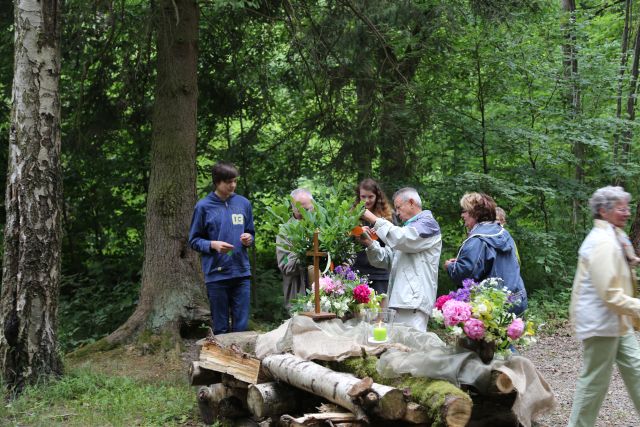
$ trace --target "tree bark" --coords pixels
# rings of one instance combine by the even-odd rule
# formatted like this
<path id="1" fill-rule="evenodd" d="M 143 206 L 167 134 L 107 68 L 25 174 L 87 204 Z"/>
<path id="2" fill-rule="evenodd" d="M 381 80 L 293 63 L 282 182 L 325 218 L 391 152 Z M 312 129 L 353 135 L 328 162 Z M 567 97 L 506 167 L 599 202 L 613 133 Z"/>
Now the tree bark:
<path id="1" fill-rule="evenodd" d="M 282 382 L 269 382 L 265 383 L 250 385 L 248 390 L 247 401 L 247 405 L 251 413 L 260 418 L 275 415 L 280 415 L 296 411 L 298 407 L 299 397 L 300 391 Z"/>
<path id="2" fill-rule="evenodd" d="M 565 101 L 568 112 L 568 117 L 570 121 L 574 121 L 579 117 L 581 106 L 581 92 L 579 80 L 576 34 L 576 7 L 575 0 L 561 0 L 561 4 L 564 15 L 561 26 L 565 37 L 565 41 L 562 47 L 563 53 L 563 73 L 566 81 L 567 87 L 565 91 Z M 586 153 L 584 144 L 581 141 L 571 141 L 573 154 L 575 158 L 575 169 L 574 178 L 579 185 L 584 181 L 584 166 Z M 575 226 L 578 221 L 578 213 L 580 210 L 580 202 L 577 198 L 573 200 L 572 224 Z"/>
<path id="3" fill-rule="evenodd" d="M 625 17 L 623 29 L 621 48 L 621 54 L 620 65 L 618 75 L 618 81 L 616 99 L 616 118 L 620 119 L 622 114 L 622 106 L 623 84 L 624 75 L 626 70 L 628 55 L 629 32 L 631 15 L 631 0 L 625 0 Z M 613 163 L 618 164 L 618 154 L 619 132 L 615 132 L 613 139 Z M 615 181 L 619 183 L 619 178 Z"/>
<path id="4" fill-rule="evenodd" d="M 365 418 L 363 408 L 354 402 L 348 394 L 352 387 L 361 380 L 350 374 L 336 372 L 312 362 L 304 360 L 296 356 L 288 354 L 266 356 L 262 361 L 263 368 L 275 379 L 283 381 L 293 386 L 322 397 L 347 409 L 357 415 L 359 420 Z M 383 385 L 374 383 L 371 390 L 378 394 L 379 399 L 373 410 L 376 415 L 386 420 L 397 420 L 402 418 L 406 410 L 406 403 L 400 390 Z"/>
<path id="5" fill-rule="evenodd" d="M 25 385 L 35 383 L 44 377 L 62 374 L 62 366 L 57 350 L 57 309 L 60 280 L 61 256 L 61 218 L 62 184 L 60 153 L 61 146 L 59 81 L 60 75 L 60 38 L 61 2 L 57 0 L 16 0 L 14 4 L 15 28 L 15 47 L 8 171 L 5 202 L 6 210 L 2 287 L 0 305 L 0 363 L 5 384 L 10 389 L 19 393 Z"/>
<path id="6" fill-rule="evenodd" d="M 636 204 L 636 212 L 635 216 L 631 225 L 629 236 L 633 247 L 637 254 L 640 246 L 640 199 Z"/>
<path id="7" fill-rule="evenodd" d="M 106 339 L 111 343 L 123 343 L 131 340 L 144 330 L 150 330 L 154 333 L 167 332 L 177 336 L 181 327 L 194 326 L 204 321 L 209 322 L 209 311 L 197 254 L 189 248 L 187 238 L 193 207 L 196 201 L 196 147 L 197 77 L 198 6 L 195 0 L 159 0 L 157 14 L 157 69 L 151 153 L 151 166 L 145 228 L 145 249 L 139 305 L 129 319 Z"/>
<path id="8" fill-rule="evenodd" d="M 629 93 L 627 101 L 627 120 L 631 122 L 635 121 L 635 109 L 637 93 L 637 87 L 639 74 L 640 54 L 640 22 L 636 30 L 636 36 L 634 44 L 633 59 L 631 71 L 631 77 Z M 620 161 L 622 166 L 626 167 L 628 163 L 632 137 L 633 137 L 633 132 L 631 126 L 627 125 L 623 131 L 621 140 L 622 146 L 622 153 Z M 619 184 L 624 186 L 624 180 L 620 180 Z"/>

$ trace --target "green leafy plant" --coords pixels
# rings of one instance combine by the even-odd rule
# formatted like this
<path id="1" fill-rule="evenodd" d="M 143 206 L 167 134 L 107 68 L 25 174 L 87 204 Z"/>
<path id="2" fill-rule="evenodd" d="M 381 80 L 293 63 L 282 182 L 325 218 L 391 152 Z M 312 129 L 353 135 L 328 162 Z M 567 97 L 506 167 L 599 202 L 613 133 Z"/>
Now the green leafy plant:
<path id="1" fill-rule="evenodd" d="M 334 265 L 349 263 L 356 253 L 355 241 L 350 233 L 353 228 L 358 225 L 363 211 L 363 202 L 354 207 L 350 201 L 343 198 L 337 192 L 329 190 L 326 194 L 317 196 L 313 203 L 313 210 L 306 211 L 297 203 L 296 207 L 303 217 L 299 220 L 290 220 L 290 211 L 288 207 L 292 200 L 288 197 L 282 205 L 267 208 L 271 215 L 282 224 L 279 229 L 280 234 L 286 237 L 288 242 L 286 249 L 292 252 L 301 260 L 307 258 L 307 252 L 313 249 L 313 237 L 315 230 L 319 231 L 319 250 L 328 253 Z"/>

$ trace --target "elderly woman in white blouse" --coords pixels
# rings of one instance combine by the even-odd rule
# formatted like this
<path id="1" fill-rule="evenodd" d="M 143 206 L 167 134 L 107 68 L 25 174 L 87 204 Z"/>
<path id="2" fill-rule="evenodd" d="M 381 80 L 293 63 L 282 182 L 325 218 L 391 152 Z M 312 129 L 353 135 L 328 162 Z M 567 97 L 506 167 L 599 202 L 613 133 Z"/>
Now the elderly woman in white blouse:
<path id="1" fill-rule="evenodd" d="M 597 190 L 589 201 L 594 220 L 594 226 L 580 247 L 578 265 L 573 285 L 570 312 L 576 335 L 583 345 L 583 367 L 577 383 L 569 426 L 594 426 L 599 410 L 608 388 L 614 364 L 618 367 L 637 412 L 640 414 L 640 347 L 633 331 L 640 323 L 640 300 L 637 296 L 634 268 L 637 260 L 629 239 L 623 230 L 630 216 L 629 202 L 631 196 L 620 187 L 608 186 Z"/>

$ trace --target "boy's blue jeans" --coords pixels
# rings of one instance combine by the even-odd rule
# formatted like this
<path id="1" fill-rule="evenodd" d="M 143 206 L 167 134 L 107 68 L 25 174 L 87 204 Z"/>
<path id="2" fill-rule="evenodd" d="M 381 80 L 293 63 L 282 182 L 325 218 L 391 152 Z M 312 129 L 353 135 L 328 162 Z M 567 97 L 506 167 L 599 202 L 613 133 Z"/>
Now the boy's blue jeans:
<path id="1" fill-rule="evenodd" d="M 249 278 L 238 278 L 208 283 L 206 285 L 210 306 L 214 335 L 224 334 L 230 332 L 238 332 L 248 330 L 250 299 L 250 283 Z M 229 324 L 229 315 L 231 315 L 231 328 Z"/>

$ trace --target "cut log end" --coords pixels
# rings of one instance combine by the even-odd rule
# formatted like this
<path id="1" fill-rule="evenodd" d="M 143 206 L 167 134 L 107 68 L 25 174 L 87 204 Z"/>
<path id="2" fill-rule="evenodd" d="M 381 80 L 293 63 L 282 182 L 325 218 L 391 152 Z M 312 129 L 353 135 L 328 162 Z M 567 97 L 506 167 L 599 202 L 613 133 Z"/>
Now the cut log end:
<path id="1" fill-rule="evenodd" d="M 443 414 L 443 418 L 446 422 L 446 425 L 452 427 L 463 427 L 467 425 L 471 417 L 473 405 L 471 399 L 465 399 L 458 397 L 447 397 L 443 406 L 442 405 Z"/>
<path id="2" fill-rule="evenodd" d="M 406 410 L 406 401 L 403 393 L 401 390 L 393 388 L 389 390 L 385 393 L 379 396 L 378 404 L 375 410 L 376 414 L 383 416 L 384 419 L 395 420 L 401 419 L 404 417 Z"/>
<path id="3" fill-rule="evenodd" d="M 365 377 L 360 381 L 352 386 L 348 393 L 347 393 L 351 398 L 355 398 L 365 393 L 370 390 L 373 384 L 373 379 L 370 377 Z"/>
<path id="4" fill-rule="evenodd" d="M 510 393 L 514 391 L 514 387 L 513 383 L 511 379 L 508 375 L 504 373 L 501 373 L 497 376 L 495 384 L 497 389 L 502 393 Z"/>

